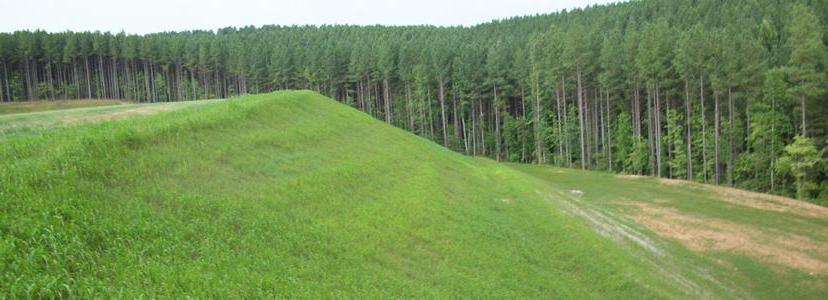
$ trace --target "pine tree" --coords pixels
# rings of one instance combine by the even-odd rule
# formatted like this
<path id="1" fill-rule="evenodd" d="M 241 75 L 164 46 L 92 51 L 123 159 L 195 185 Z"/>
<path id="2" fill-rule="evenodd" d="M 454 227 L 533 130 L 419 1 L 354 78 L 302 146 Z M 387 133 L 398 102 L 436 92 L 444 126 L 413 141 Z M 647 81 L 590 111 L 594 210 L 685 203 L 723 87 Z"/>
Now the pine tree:
<path id="1" fill-rule="evenodd" d="M 799 135 L 794 138 L 793 143 L 785 147 L 783 156 L 777 162 L 777 169 L 781 172 L 789 174 L 796 179 L 796 195 L 798 199 L 803 200 L 811 199 L 811 192 L 816 189 L 816 184 L 812 175 L 823 162 L 822 155 L 817 149 L 812 139 Z"/>
<path id="2" fill-rule="evenodd" d="M 672 153 L 671 157 L 668 163 L 672 172 L 672 177 L 677 178 L 684 178 L 687 174 L 687 162 L 688 158 L 685 146 L 684 131 L 684 126 L 682 125 L 684 121 L 683 115 L 672 109 L 667 111 L 667 132 L 669 148 Z"/>
<path id="3" fill-rule="evenodd" d="M 635 149 L 636 145 L 636 138 L 633 134 L 631 118 L 627 112 L 622 112 L 618 114 L 613 131 L 613 157 L 615 165 L 620 166 L 621 171 L 625 173 L 637 173 L 637 170 L 632 162 L 630 158 L 632 153 Z"/>
<path id="4" fill-rule="evenodd" d="M 784 69 L 774 69 L 767 72 L 764 85 L 764 96 L 753 103 L 751 117 L 749 126 L 750 130 L 747 139 L 749 153 L 740 158 L 740 166 L 737 172 L 737 179 L 741 187 L 767 192 L 775 192 L 777 183 L 776 164 L 784 149 L 784 143 L 793 133 L 793 128 L 783 112 L 790 111 L 788 88 Z"/>
<path id="5" fill-rule="evenodd" d="M 815 16 L 810 8 L 801 4 L 796 4 L 790 12 L 790 25 L 788 29 L 790 35 L 789 44 L 791 51 L 789 65 L 793 80 L 796 84 L 792 91 L 800 102 L 800 135 L 809 136 L 807 127 L 808 119 L 808 102 L 822 95 L 825 91 L 824 85 L 826 84 L 825 71 L 825 65 L 828 53 L 823 42 L 824 29 L 819 19 Z"/>

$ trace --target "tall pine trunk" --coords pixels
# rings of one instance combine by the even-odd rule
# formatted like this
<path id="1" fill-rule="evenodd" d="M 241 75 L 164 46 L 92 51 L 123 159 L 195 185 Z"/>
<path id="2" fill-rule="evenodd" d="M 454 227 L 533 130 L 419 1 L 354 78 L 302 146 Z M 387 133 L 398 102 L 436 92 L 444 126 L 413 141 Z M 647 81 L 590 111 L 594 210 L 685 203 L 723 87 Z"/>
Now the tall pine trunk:
<path id="1" fill-rule="evenodd" d="M 5 76 L 1 77 L 0 78 L 0 102 L 10 102 L 10 98 L 9 100 L 6 100 L 6 94 L 4 88 L 4 80 Z M 4 76 L 5 74 L 5 62 L 2 62 L 2 64 L 4 71 Z"/>
<path id="2" fill-rule="evenodd" d="M 75 98 L 80 98 L 80 82 L 78 78 L 78 70 L 79 66 L 77 66 L 77 65 L 74 59 L 73 58 L 72 65 L 72 70 L 73 78 L 75 89 Z"/>
<path id="3" fill-rule="evenodd" d="M 691 108 L 690 89 L 690 85 L 689 80 L 685 80 L 685 102 L 686 116 L 685 123 L 686 129 L 687 151 L 687 167 L 688 169 L 687 180 L 692 181 L 693 179 L 693 167 L 692 144 L 692 129 Z"/>
<path id="4" fill-rule="evenodd" d="M 654 175 L 654 168 L 656 164 L 655 159 L 655 133 L 654 126 L 655 120 L 653 110 L 653 103 L 654 93 L 648 83 L 647 88 L 647 117 L 648 127 L 647 125 L 648 133 L 649 159 L 650 175 Z"/>
<path id="5" fill-rule="evenodd" d="M 735 148 L 734 147 L 734 104 L 732 94 L 732 88 L 728 88 L 728 106 L 729 122 L 728 147 L 729 151 L 728 156 L 728 184 L 733 187 L 734 184 L 733 176 Z"/>
<path id="6" fill-rule="evenodd" d="M 455 136 L 456 139 L 461 140 L 462 140 L 462 129 L 460 126 L 460 119 L 458 115 L 458 109 L 457 102 L 456 93 L 452 93 L 452 103 L 453 109 L 452 113 Z"/>
<path id="7" fill-rule="evenodd" d="M 804 95 L 800 95 L 800 100 L 801 120 L 801 133 L 803 137 L 807 137 L 807 133 L 806 112 L 806 99 Z"/>
<path id="8" fill-rule="evenodd" d="M 5 62 L 3 62 L 3 76 L 5 89 L 6 91 L 7 101 L 11 102 L 13 99 L 11 92 L 9 88 L 8 75 L 7 66 Z M 1 86 L 0 86 L 1 89 L 3 87 Z"/>
<path id="9" fill-rule="evenodd" d="M 50 61 L 47 61 L 45 68 L 47 82 L 49 93 L 49 98 L 50 100 L 54 100 L 55 98 L 53 86 L 52 65 Z"/>
<path id="10" fill-rule="evenodd" d="M 99 80 L 101 85 L 101 90 L 103 98 L 108 98 L 108 95 L 106 86 L 106 82 L 104 72 L 104 63 L 103 59 L 101 55 L 98 55 L 97 64 Z"/>
<path id="11" fill-rule="evenodd" d="M 655 116 L 655 132 L 656 136 L 655 140 L 656 144 L 656 176 L 661 177 L 662 167 L 662 149 L 661 110 L 660 88 L 660 84 L 658 80 L 656 80 L 655 87 Z"/>
<path id="12" fill-rule="evenodd" d="M 438 97 L 440 101 L 440 120 L 443 126 L 443 146 L 448 147 L 448 123 L 446 119 L 446 110 L 445 87 L 445 82 L 441 76 L 437 81 L 439 92 Z"/>
<path id="13" fill-rule="evenodd" d="M 703 175 L 703 179 L 704 183 L 708 183 L 708 174 L 707 151 L 707 146 L 706 117 L 704 95 L 705 95 L 704 88 L 704 80 L 703 75 L 700 78 L 700 107 L 702 131 L 702 157 Z"/>
<path id="14" fill-rule="evenodd" d="M 497 99 L 497 86 L 493 84 L 493 95 L 494 99 L 493 103 L 494 107 L 495 125 L 495 140 L 496 160 L 501 161 L 501 143 L 500 138 L 501 140 L 500 127 L 500 106 Z"/>
<path id="15" fill-rule="evenodd" d="M 583 90 L 581 72 L 579 68 L 576 73 L 577 79 L 577 93 L 579 124 L 580 155 L 581 169 L 584 170 L 586 169 L 586 151 L 587 151 L 585 143 L 585 118 Z"/>
<path id="16" fill-rule="evenodd" d="M 115 57 L 113 56 L 111 57 L 110 68 L 110 73 L 112 85 L 113 92 L 113 96 L 117 99 L 122 99 L 121 95 L 118 76 L 118 63 Z"/>
<path id="17" fill-rule="evenodd" d="M 27 58 L 26 56 L 24 65 L 25 71 L 26 94 L 26 98 L 29 99 L 33 99 L 31 73 L 29 60 L 28 56 Z"/>
<path id="18" fill-rule="evenodd" d="M 414 120 L 411 97 L 411 90 L 409 81 L 405 81 L 405 86 L 406 98 L 408 117 L 408 125 L 409 131 L 414 132 Z"/>
<path id="19" fill-rule="evenodd" d="M 541 138 L 542 136 L 541 132 L 542 127 L 540 123 L 541 121 L 541 116 L 540 93 L 539 80 L 535 80 L 535 123 L 535 144 L 536 160 L 539 165 L 544 163 L 543 147 Z"/>
<path id="20" fill-rule="evenodd" d="M 87 97 L 88 99 L 92 99 L 91 78 L 89 62 L 89 60 L 88 56 L 84 56 L 85 73 L 87 88 Z"/>
<path id="21" fill-rule="evenodd" d="M 605 90 L 606 100 L 605 110 L 606 112 L 605 116 L 606 120 L 606 125 L 605 125 L 607 137 L 606 138 L 606 145 L 608 160 L 607 158 L 608 164 L 608 171 L 613 173 L 612 140 L 612 129 L 611 124 L 612 120 L 611 115 L 610 96 L 609 89 Z"/>
<path id="22" fill-rule="evenodd" d="M 484 117 L 484 110 L 483 101 L 479 99 L 478 103 L 479 107 L 478 112 L 479 112 L 478 117 L 478 121 L 480 129 L 479 131 L 480 135 L 479 142 L 481 148 L 481 152 L 483 156 L 487 156 L 487 147 L 485 139 L 486 126 L 486 121 Z"/>
<path id="23" fill-rule="evenodd" d="M 471 142 L 472 154 L 473 156 L 477 156 L 477 137 L 476 133 L 477 127 L 477 107 L 476 109 L 477 104 L 476 103 L 477 101 L 473 99 L 472 101 L 471 108 L 471 120 L 472 124 L 471 129 L 471 138 L 472 136 Z"/>
<path id="24" fill-rule="evenodd" d="M 562 132 L 564 141 L 563 145 L 565 149 L 567 166 L 571 168 L 572 166 L 572 148 L 570 144 L 569 132 L 568 115 L 569 111 L 567 107 L 568 104 L 566 99 L 567 93 L 565 82 L 565 78 L 563 75 L 561 79 L 562 81 L 562 111 L 563 121 Z"/>
<path id="25" fill-rule="evenodd" d="M 439 92 L 438 96 L 441 110 L 441 121 L 442 125 L 443 145 L 448 147 L 448 141 L 447 126 L 446 113 L 444 93 L 444 80 L 441 76 L 438 80 L 438 86 Z"/>
<path id="26" fill-rule="evenodd" d="M 143 74 L 145 86 L 144 100 L 151 102 L 151 99 L 149 91 L 150 91 L 150 84 L 149 71 L 148 66 L 146 61 L 143 62 L 144 74 Z"/>
<path id="27" fill-rule="evenodd" d="M 556 115 L 557 137 L 558 143 L 557 147 L 558 156 L 556 164 L 562 164 L 564 160 L 563 143 L 563 132 L 562 115 L 561 94 L 561 89 L 557 88 L 555 92 L 556 108 Z"/>
<path id="28" fill-rule="evenodd" d="M 714 154 L 714 173 L 715 184 L 720 184 L 720 120 L 720 109 L 719 96 L 718 92 L 714 91 L 714 147 L 715 145 Z"/>
<path id="29" fill-rule="evenodd" d="M 384 96 L 385 104 L 385 122 L 389 124 L 392 122 L 391 107 L 391 95 L 389 79 L 387 75 L 386 75 L 383 81 Z"/>
<path id="30" fill-rule="evenodd" d="M 641 126 L 642 118 L 641 118 L 640 83 L 638 77 L 636 77 L 634 85 L 634 98 L 633 96 L 634 101 L 633 114 L 635 133 L 634 131 L 636 137 L 641 137 L 642 133 Z"/>

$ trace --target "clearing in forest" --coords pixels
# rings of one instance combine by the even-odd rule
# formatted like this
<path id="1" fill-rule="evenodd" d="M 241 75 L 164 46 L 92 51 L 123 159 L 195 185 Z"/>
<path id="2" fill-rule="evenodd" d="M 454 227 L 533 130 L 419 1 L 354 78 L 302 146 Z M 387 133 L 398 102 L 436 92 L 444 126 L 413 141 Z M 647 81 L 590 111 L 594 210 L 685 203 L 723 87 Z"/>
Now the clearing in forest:
<path id="1" fill-rule="evenodd" d="M 90 297 L 303 298 L 341 297 L 420 298 L 822 298 L 828 291 L 827 255 L 828 221 L 823 211 L 791 200 L 704 186 L 539 166 L 503 164 L 487 159 L 463 156 L 313 92 L 299 91 L 246 96 L 228 101 L 121 106 L 114 110 L 52 112 L 0 120 L 8 128 L 52 118 L 61 126 L 42 126 L 30 131 L 0 131 L 0 258 L 0 297 Z"/>
<path id="2" fill-rule="evenodd" d="M 127 104 L 130 103 L 122 100 L 108 99 L 78 99 L 76 100 L 44 100 L 34 101 L 14 102 L 0 103 L 0 115 L 24 113 L 54 110 L 60 110 L 76 108 L 91 107 Z"/>
<path id="3" fill-rule="evenodd" d="M 57 101 L 53 105 L 46 101 L 41 101 L 29 103 L 14 103 L 0 104 L 0 139 L 47 130 L 57 127 L 97 122 L 107 120 L 121 119 L 137 115 L 148 115 L 187 107 L 203 105 L 215 100 L 190 101 L 157 103 L 131 103 L 112 100 L 70 100 L 68 101 Z"/>

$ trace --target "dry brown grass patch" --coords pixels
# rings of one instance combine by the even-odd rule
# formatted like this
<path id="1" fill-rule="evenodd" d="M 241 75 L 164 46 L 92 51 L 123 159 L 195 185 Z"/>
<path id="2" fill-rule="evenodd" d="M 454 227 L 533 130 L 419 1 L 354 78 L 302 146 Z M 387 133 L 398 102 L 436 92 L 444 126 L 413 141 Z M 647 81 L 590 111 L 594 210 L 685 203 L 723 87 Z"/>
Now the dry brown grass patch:
<path id="1" fill-rule="evenodd" d="M 781 196 L 759 193 L 728 187 L 709 185 L 683 180 L 659 178 L 658 182 L 664 185 L 671 186 L 681 186 L 704 189 L 711 191 L 720 196 L 716 199 L 729 203 L 763 210 L 790 213 L 802 216 L 822 218 L 828 218 L 828 208 L 802 201 Z"/>
<path id="2" fill-rule="evenodd" d="M 828 208 L 802 201 L 780 196 L 752 192 L 733 188 L 725 187 L 710 186 L 709 189 L 714 191 L 720 195 L 722 200 L 731 203 L 766 210 L 791 213 L 803 216 L 822 218 L 828 218 Z"/>
<path id="3" fill-rule="evenodd" d="M 639 175 L 621 174 L 617 175 L 614 176 L 617 178 L 622 179 L 633 180 L 645 178 L 645 176 Z"/>
<path id="4" fill-rule="evenodd" d="M 111 120 L 123 119 L 131 116 L 150 115 L 162 112 L 171 111 L 176 108 L 165 105 L 155 105 L 153 106 L 146 106 L 111 112 L 93 115 L 73 116 L 64 118 L 62 122 L 69 124 L 74 124 L 88 122 L 97 122 Z"/>
<path id="5" fill-rule="evenodd" d="M 659 183 L 669 186 L 694 186 L 695 183 L 688 181 L 675 179 L 659 178 Z"/>
<path id="6" fill-rule="evenodd" d="M 640 209 L 640 213 L 634 216 L 635 220 L 661 236 L 676 240 L 692 251 L 720 251 L 734 252 L 751 256 L 760 260 L 783 265 L 811 273 L 822 274 L 828 274 L 828 262 L 824 256 L 817 257 L 811 253 L 823 253 L 828 247 L 828 243 L 817 241 L 807 237 L 791 234 L 763 232 L 750 226 L 719 219 L 686 214 L 674 209 L 647 203 L 636 202 L 628 203 L 636 206 Z"/>

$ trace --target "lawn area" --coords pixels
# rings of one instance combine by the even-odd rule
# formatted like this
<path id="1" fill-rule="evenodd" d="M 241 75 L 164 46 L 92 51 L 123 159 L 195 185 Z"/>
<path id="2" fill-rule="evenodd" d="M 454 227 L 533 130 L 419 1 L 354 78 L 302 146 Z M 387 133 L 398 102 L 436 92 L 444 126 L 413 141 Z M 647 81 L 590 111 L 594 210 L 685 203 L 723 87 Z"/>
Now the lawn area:
<path id="1" fill-rule="evenodd" d="M 148 115 L 189 107 L 200 106 L 217 100 L 203 100 L 199 101 L 192 101 L 153 103 L 100 102 L 104 103 L 110 103 L 109 105 L 87 106 L 81 106 L 72 108 L 60 109 L 58 104 L 52 104 L 45 102 L 32 102 L 35 104 L 20 104 L 24 106 L 28 105 L 39 110 L 28 112 L 0 114 L 0 140 L 7 139 L 23 135 L 28 135 L 48 131 L 57 127 L 71 126 L 86 123 L 93 123 L 110 120 L 122 119 L 135 116 Z M 84 100 L 76 100 L 80 103 L 87 102 Z M 52 107 L 54 110 L 47 110 L 46 107 Z M 14 104 L 0 104 L 1 105 L 16 105 Z"/>
<path id="2" fill-rule="evenodd" d="M 88 107 L 105 106 L 126 104 L 130 103 L 122 100 L 106 99 L 77 99 L 75 100 L 58 100 L 52 101 L 46 100 L 18 102 L 0 103 L 0 115 L 24 113 L 43 111 Z"/>
<path id="3" fill-rule="evenodd" d="M 557 202 L 563 210 L 579 216 L 598 231 L 623 244 L 627 244 L 649 262 L 675 274 L 702 279 L 698 281 L 713 286 L 729 286 L 732 296 L 738 295 L 774 299 L 793 298 L 818 299 L 825 295 L 828 276 L 828 208 L 792 199 L 723 187 L 712 186 L 682 181 L 525 165 L 510 165 L 515 168 L 540 179 L 552 189 L 562 192 L 549 197 L 565 200 Z M 580 191 L 574 196 L 571 191 Z"/>

